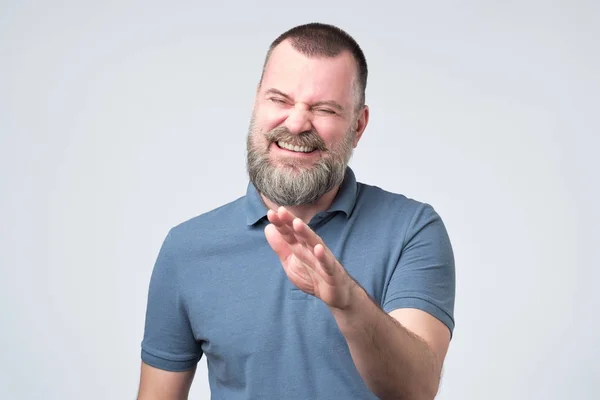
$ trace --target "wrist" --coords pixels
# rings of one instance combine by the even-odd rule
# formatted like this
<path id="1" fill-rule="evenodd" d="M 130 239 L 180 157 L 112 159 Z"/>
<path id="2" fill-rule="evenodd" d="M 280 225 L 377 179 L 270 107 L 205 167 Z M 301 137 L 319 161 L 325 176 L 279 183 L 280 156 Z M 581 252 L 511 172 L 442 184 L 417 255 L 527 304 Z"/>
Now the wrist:
<path id="1" fill-rule="evenodd" d="M 331 311 L 338 322 L 337 324 L 352 325 L 352 320 L 355 320 L 357 316 L 361 315 L 365 304 L 369 299 L 367 292 L 356 282 L 350 278 L 351 282 L 349 284 L 347 301 L 344 307 L 330 307 Z"/>

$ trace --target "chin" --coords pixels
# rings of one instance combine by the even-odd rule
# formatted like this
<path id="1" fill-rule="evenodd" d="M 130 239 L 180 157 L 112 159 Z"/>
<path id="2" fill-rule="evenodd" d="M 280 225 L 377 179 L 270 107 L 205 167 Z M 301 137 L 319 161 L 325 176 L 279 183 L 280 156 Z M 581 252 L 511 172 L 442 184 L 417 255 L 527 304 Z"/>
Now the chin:
<path id="1" fill-rule="evenodd" d="M 308 165 L 305 163 L 300 162 L 296 162 L 293 160 L 275 160 L 270 164 L 275 168 L 281 170 L 299 172 L 303 171 L 308 170 L 314 167 L 314 165 Z"/>

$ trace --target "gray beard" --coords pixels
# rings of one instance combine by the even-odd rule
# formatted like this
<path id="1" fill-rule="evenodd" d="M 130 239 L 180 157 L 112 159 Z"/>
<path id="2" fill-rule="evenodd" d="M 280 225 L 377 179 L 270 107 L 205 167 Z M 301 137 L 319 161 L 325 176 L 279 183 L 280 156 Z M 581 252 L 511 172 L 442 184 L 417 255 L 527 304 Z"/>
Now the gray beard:
<path id="1" fill-rule="evenodd" d="M 253 141 L 253 135 L 258 134 L 252 122 L 247 139 L 247 171 L 251 182 L 261 194 L 276 204 L 282 206 L 297 206 L 313 204 L 324 195 L 342 183 L 345 176 L 345 171 L 352 154 L 353 134 L 349 131 L 345 136 L 344 141 L 333 149 L 326 152 L 324 157 L 317 161 L 315 165 L 308 167 L 297 165 L 291 160 L 284 162 L 280 162 L 281 166 L 274 166 L 271 161 L 268 148 L 259 148 Z"/>

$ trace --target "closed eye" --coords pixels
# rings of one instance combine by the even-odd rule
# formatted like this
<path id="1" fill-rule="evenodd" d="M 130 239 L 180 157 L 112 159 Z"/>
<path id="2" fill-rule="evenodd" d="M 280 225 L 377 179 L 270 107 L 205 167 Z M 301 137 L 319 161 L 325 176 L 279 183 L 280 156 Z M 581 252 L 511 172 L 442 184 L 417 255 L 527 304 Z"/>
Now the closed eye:
<path id="1" fill-rule="evenodd" d="M 336 114 L 336 112 L 332 110 L 328 109 L 317 109 L 317 111 L 323 113 L 332 115 Z"/>

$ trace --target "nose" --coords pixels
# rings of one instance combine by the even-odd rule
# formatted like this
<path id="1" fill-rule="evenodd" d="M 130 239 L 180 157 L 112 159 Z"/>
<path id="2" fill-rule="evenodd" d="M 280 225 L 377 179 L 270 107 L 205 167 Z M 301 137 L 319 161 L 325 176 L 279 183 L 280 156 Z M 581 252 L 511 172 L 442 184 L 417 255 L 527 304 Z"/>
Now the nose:
<path id="1" fill-rule="evenodd" d="M 285 122 L 286 126 L 292 134 L 297 134 L 308 131 L 312 130 L 312 116 L 306 105 L 300 104 L 296 104 L 294 108 L 291 111 Z"/>

